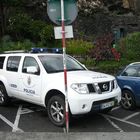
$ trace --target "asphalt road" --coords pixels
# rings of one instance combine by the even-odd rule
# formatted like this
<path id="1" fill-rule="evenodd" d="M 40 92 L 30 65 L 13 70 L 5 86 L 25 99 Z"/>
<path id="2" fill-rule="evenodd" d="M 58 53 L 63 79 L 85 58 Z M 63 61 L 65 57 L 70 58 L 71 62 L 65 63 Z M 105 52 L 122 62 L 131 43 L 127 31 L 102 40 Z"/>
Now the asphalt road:
<path id="1" fill-rule="evenodd" d="M 5 107 L 0 107 L 0 132 L 49 132 L 47 133 L 58 132 L 65 133 L 67 129 L 63 128 L 54 126 L 49 120 L 45 108 L 24 102 L 17 100 L 19 101 L 14 101 L 9 105 Z M 124 132 L 140 132 L 140 120 L 139 122 L 140 114 L 140 108 L 138 108 L 134 111 L 129 111 L 125 110 L 120 107 L 117 107 L 108 114 L 99 113 L 85 114 L 87 115 L 78 116 L 74 117 L 71 123 L 70 122 L 69 130 L 71 133 L 75 132 L 79 133 L 84 132 Z"/>

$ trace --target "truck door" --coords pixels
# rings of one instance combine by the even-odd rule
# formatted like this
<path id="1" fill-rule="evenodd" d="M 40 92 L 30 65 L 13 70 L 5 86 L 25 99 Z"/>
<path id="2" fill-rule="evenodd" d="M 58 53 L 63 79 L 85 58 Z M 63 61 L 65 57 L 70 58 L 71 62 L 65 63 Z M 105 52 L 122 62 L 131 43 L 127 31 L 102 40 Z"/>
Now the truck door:
<path id="1" fill-rule="evenodd" d="M 6 68 L 6 74 L 5 76 L 7 80 L 8 84 L 8 89 L 9 93 L 15 97 L 19 97 L 18 96 L 20 92 L 19 85 L 19 80 L 18 82 L 19 76 L 19 71 L 18 73 L 19 69 L 19 66 L 21 58 L 21 56 L 9 56 L 7 61 Z"/>
<path id="2" fill-rule="evenodd" d="M 28 101 L 34 102 L 38 103 L 36 102 L 40 103 L 41 89 L 41 81 L 42 83 L 41 77 L 41 73 L 40 68 L 38 64 L 38 63 L 34 57 L 29 56 L 25 56 L 23 63 L 22 70 L 19 82 L 20 83 L 20 87 L 22 92 L 20 96 L 21 96 L 23 100 L 24 99 Z"/>

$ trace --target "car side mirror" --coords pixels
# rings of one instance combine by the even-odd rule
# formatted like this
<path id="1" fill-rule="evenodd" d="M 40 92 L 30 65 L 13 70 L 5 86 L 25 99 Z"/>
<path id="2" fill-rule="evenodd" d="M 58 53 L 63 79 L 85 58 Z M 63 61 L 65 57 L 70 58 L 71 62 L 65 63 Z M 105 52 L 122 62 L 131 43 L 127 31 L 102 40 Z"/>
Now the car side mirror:
<path id="1" fill-rule="evenodd" d="M 122 76 L 128 76 L 128 73 L 127 72 L 123 72 Z"/>

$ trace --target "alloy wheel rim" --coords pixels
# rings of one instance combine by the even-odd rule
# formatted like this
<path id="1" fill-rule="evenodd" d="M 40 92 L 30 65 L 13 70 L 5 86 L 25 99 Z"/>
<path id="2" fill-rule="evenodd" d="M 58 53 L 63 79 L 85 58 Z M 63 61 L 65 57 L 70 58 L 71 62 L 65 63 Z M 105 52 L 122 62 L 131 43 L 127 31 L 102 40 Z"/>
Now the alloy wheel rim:
<path id="1" fill-rule="evenodd" d="M 56 101 L 52 103 L 50 108 L 50 112 L 53 119 L 54 120 L 58 123 L 61 123 L 59 122 L 63 121 L 64 117 L 64 109 L 62 105 L 57 101 Z"/>
<path id="2" fill-rule="evenodd" d="M 132 100 L 133 100 L 129 93 L 127 93 L 127 92 L 123 94 L 122 97 L 122 105 L 127 109 L 129 109 L 132 105 Z"/>

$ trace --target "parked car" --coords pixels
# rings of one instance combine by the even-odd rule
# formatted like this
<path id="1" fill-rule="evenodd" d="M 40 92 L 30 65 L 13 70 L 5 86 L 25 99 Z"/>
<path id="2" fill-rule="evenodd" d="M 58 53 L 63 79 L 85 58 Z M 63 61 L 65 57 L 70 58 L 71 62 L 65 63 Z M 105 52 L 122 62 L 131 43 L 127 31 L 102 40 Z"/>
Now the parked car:
<path id="1" fill-rule="evenodd" d="M 136 108 L 136 106 L 139 106 L 140 104 L 140 62 L 134 62 L 136 63 L 132 63 L 127 66 L 120 72 L 119 73 L 116 78 L 119 86 L 120 86 L 121 90 L 122 90 L 122 94 L 121 105 L 124 109 L 132 110 Z"/>

